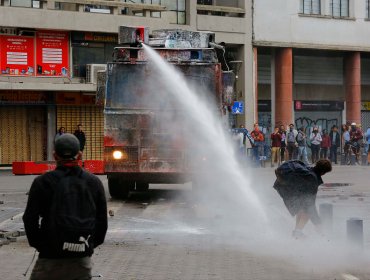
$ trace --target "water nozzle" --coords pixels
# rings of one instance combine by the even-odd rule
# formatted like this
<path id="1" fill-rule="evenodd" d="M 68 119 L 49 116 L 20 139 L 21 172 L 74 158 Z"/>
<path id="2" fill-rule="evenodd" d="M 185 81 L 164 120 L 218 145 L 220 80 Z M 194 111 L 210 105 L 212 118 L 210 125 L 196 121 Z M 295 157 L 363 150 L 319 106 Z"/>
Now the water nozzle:
<path id="1" fill-rule="evenodd" d="M 213 48 L 222 49 L 220 50 L 225 50 L 225 47 L 221 45 L 211 42 L 209 42 L 209 45 Z"/>

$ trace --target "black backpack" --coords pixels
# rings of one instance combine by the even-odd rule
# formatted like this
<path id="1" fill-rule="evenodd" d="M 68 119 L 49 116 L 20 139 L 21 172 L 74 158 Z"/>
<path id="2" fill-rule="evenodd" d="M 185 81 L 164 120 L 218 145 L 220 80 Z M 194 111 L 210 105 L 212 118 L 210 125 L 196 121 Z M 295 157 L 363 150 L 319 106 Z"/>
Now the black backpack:
<path id="1" fill-rule="evenodd" d="M 96 213 L 96 207 L 94 199 L 84 178 L 87 174 L 83 170 L 78 174 L 70 174 L 70 172 L 64 172 L 60 170 L 56 170 L 59 180 L 57 184 L 54 188 L 48 220 L 48 224 L 46 227 L 47 234 L 50 245 L 50 249 L 55 253 L 61 256 L 88 256 L 92 254 L 94 249 L 93 242 L 93 236 L 95 227 Z"/>

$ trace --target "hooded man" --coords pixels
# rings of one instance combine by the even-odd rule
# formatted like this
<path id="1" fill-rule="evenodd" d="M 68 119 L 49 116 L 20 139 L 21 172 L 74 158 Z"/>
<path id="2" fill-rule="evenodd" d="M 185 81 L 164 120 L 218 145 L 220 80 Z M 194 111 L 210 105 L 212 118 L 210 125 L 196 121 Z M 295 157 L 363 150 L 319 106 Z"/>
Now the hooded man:
<path id="1" fill-rule="evenodd" d="M 33 269 L 30 279 L 91 279 L 91 258 L 94 248 L 103 243 L 107 229 L 107 207 L 104 189 L 102 184 L 98 177 L 81 169 L 79 162 L 81 156 L 79 140 L 73 134 L 65 133 L 55 141 L 54 157 L 57 165 L 56 170 L 44 174 L 35 178 L 31 186 L 25 212 L 23 218 L 25 229 L 29 244 L 39 252 L 39 256 Z"/>

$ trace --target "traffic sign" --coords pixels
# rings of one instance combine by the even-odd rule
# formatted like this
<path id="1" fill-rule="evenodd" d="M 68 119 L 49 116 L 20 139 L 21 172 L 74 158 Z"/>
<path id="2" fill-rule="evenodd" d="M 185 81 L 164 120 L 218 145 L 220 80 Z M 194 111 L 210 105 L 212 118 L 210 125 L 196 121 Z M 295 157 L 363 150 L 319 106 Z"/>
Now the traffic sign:
<path id="1" fill-rule="evenodd" d="M 232 109 L 232 114 L 244 114 L 244 102 L 240 101 L 234 101 L 234 103 Z"/>

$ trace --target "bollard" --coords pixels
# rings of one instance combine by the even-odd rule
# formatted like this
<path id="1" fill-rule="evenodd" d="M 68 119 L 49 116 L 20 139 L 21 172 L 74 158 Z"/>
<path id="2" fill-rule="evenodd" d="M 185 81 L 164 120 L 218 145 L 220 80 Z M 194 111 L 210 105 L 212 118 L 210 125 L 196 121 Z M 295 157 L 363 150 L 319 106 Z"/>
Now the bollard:
<path id="1" fill-rule="evenodd" d="M 362 220 L 358 218 L 351 218 L 347 220 L 347 239 L 351 244 L 352 245 L 359 249 L 364 247 L 363 246 L 363 220 Z"/>
<path id="2" fill-rule="evenodd" d="M 323 203 L 319 205 L 319 210 L 320 216 L 322 220 L 323 229 L 327 232 L 328 232 L 332 231 L 333 219 L 333 205 L 329 203 Z"/>

